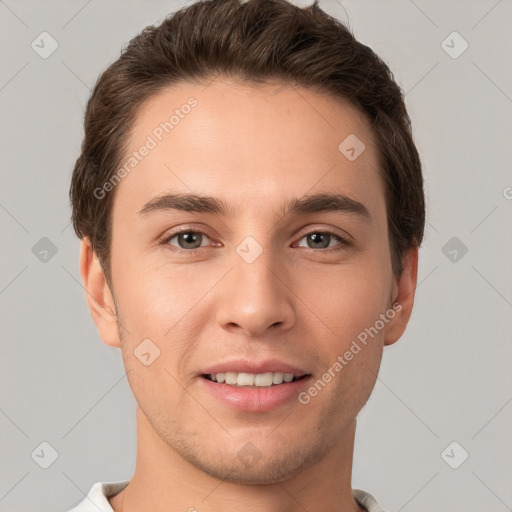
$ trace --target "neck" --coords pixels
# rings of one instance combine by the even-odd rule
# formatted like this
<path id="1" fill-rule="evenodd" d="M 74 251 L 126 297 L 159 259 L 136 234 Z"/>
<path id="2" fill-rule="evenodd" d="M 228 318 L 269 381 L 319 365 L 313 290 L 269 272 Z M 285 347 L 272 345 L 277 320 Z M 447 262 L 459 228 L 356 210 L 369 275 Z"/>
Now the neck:
<path id="1" fill-rule="evenodd" d="M 364 511 L 353 499 L 351 485 L 351 474 L 356 421 L 352 422 L 343 432 L 336 444 L 321 459 L 307 462 L 295 473 L 268 484 L 253 485 L 235 482 L 232 474 L 222 480 L 207 473 L 181 456 L 159 437 L 141 410 L 137 406 L 137 458 L 135 472 L 127 487 L 117 495 L 109 500 L 115 512 L 133 512 L 143 510 L 151 510 L 155 512 L 220 512 L 225 510 L 228 503 L 238 509 L 249 509 L 254 512 L 293 512 L 305 510 L 312 512 L 328 511 L 359 512 Z"/>

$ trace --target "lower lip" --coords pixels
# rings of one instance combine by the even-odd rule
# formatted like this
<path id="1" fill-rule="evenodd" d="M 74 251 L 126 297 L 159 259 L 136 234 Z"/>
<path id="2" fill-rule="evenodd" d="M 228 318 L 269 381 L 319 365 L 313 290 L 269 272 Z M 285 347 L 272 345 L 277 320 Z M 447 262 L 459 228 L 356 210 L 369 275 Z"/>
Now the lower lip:
<path id="1" fill-rule="evenodd" d="M 243 411 L 254 412 L 264 412 L 273 410 L 297 397 L 301 390 L 307 386 L 311 376 L 308 376 L 296 381 L 267 387 L 237 387 L 211 381 L 201 376 L 199 379 L 209 392 L 221 401 L 229 406 Z"/>

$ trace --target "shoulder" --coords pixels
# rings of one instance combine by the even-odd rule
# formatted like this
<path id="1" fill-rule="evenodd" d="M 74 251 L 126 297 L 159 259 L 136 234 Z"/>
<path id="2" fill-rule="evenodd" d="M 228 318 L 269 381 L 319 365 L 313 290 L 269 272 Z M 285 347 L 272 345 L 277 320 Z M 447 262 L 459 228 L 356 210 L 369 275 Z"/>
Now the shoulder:
<path id="1" fill-rule="evenodd" d="M 86 497 L 77 505 L 67 512 L 114 512 L 108 500 L 108 498 L 113 496 L 121 491 L 128 485 L 129 481 L 119 481 L 115 482 L 98 482 L 94 483 Z"/>
<path id="2" fill-rule="evenodd" d="M 358 504 L 364 508 L 368 512 L 386 512 L 379 504 L 373 496 L 367 492 L 359 489 L 353 489 L 353 495 Z"/>

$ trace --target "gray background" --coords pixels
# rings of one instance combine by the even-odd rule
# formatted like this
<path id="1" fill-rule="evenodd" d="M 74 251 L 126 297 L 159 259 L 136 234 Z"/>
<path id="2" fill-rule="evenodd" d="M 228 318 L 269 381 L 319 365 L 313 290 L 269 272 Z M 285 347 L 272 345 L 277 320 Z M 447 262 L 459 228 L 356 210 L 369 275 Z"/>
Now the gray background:
<path id="1" fill-rule="evenodd" d="M 375 391 L 360 416 L 356 442 L 353 485 L 371 491 L 388 511 L 512 511 L 512 343 L 512 214 L 511 136 L 512 78 L 512 1 L 401 1 L 320 1 L 325 11 L 349 23 L 357 37 L 385 59 L 403 87 L 425 169 L 428 210 L 427 236 L 420 254 L 419 284 L 414 312 L 407 332 L 397 344 L 386 349 Z M 1 331 L 0 460 L 0 511 L 62 511 L 81 501 L 94 482 L 130 479 L 135 463 L 134 403 L 119 352 L 102 344 L 87 308 L 78 268 L 79 243 L 69 223 L 68 189 L 71 171 L 81 143 L 83 109 L 98 74 L 119 55 L 121 46 L 148 24 L 158 23 L 179 4 L 172 2 L 28 1 L 0 0 L 1 67 L 0 84 L 2 180 L 0 208 L 3 247 L 0 274 Z M 44 60 L 30 45 L 45 30 L 59 43 L 56 51 Z M 51 462 L 52 450 L 40 442 L 48 442 L 59 456 L 46 470 L 39 465 Z M 469 45 L 462 55 L 463 39 L 449 35 L 456 30 Z M 464 449 L 470 455 L 462 464 Z"/>

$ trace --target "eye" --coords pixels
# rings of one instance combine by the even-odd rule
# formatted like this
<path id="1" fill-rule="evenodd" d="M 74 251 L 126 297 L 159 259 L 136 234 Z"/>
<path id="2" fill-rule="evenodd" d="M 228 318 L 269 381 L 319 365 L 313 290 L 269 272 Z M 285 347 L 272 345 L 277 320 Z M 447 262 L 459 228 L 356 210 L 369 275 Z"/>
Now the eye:
<path id="1" fill-rule="evenodd" d="M 173 250 L 180 252 L 194 253 L 196 250 L 209 245 L 205 240 L 211 240 L 206 232 L 196 229 L 184 228 L 179 231 L 171 234 L 163 239 L 161 244 L 165 246 L 171 246 Z M 306 247 L 315 250 L 331 249 L 334 251 L 344 249 L 352 244 L 343 237 L 333 232 L 317 230 L 304 234 L 300 240 L 307 239 L 307 243 Z M 331 243 L 335 241 L 339 242 L 336 245 Z M 297 245 L 301 248 L 305 245 Z"/>
<path id="2" fill-rule="evenodd" d="M 339 235 L 329 231 L 313 231 L 304 235 L 301 239 L 308 239 L 307 247 L 313 249 L 324 249 L 332 247 L 329 243 L 334 240 L 338 241 L 338 245 L 337 243 L 334 250 L 341 250 L 350 245 L 350 243 L 344 238 Z"/>
<path id="3" fill-rule="evenodd" d="M 184 229 L 174 233 L 164 239 L 161 243 L 165 245 L 170 245 L 177 248 L 178 252 L 180 249 L 181 251 L 192 252 L 197 249 L 205 246 L 201 243 L 205 237 L 209 239 L 208 234 L 200 230 Z M 176 238 L 177 246 L 170 242 Z"/>

